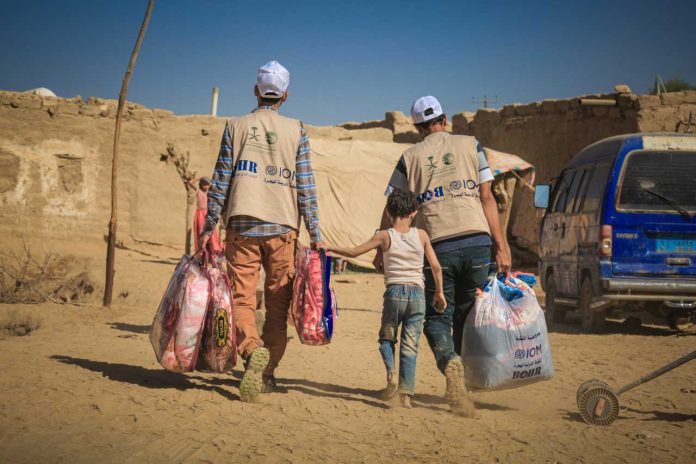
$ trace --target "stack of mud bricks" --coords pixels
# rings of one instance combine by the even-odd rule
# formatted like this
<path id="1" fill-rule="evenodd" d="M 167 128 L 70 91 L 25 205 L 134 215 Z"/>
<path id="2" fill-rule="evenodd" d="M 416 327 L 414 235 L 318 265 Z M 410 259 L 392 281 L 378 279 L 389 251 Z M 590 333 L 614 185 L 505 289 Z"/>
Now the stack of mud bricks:
<path id="1" fill-rule="evenodd" d="M 40 96 L 32 94 L 0 91 L 0 107 L 7 107 L 18 109 L 46 111 L 50 117 L 77 116 L 115 118 L 118 103 L 114 100 L 109 100 L 93 97 L 88 98 L 86 102 L 79 96 L 71 98 L 64 98 L 45 96 Z M 127 101 L 124 110 L 124 119 L 143 120 L 154 117 L 161 118 L 173 116 L 173 112 L 159 109 L 152 109 Z"/>

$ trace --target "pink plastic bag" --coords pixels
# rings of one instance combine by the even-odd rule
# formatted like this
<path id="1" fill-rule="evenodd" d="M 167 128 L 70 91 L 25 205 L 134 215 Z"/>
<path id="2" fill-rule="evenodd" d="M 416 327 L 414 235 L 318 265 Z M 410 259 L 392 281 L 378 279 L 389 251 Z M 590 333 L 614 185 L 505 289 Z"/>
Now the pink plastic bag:
<path id="1" fill-rule="evenodd" d="M 205 318 L 208 306 L 210 282 L 205 270 L 197 260 L 188 256 L 184 256 L 177 265 L 154 318 L 150 333 L 150 340 L 155 352 L 157 359 L 165 369 L 176 372 L 192 371 L 195 367 Z"/>
<path id="2" fill-rule="evenodd" d="M 296 272 L 293 287 L 293 297 L 291 307 L 292 318 L 301 343 L 309 345 L 322 345 L 330 343 L 333 333 L 334 324 L 337 317 L 337 305 L 335 295 L 330 285 L 331 258 L 323 250 L 316 251 L 305 248 L 298 252 L 296 259 Z"/>

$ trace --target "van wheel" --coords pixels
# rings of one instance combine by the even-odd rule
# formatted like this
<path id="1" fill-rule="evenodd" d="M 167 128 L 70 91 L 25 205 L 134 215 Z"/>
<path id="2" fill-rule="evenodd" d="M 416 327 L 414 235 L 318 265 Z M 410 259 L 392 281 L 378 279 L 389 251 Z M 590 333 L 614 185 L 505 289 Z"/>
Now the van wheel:
<path id="1" fill-rule="evenodd" d="M 546 280 L 546 296 L 545 309 L 547 322 L 560 323 L 564 322 L 566 315 L 566 309 L 558 305 L 556 301 L 557 295 L 557 290 L 553 274 L 550 274 Z"/>
<path id="2" fill-rule="evenodd" d="M 683 313 L 675 311 L 671 311 L 667 317 L 668 326 L 673 330 L 680 331 L 686 330 L 690 324 L 690 318 L 688 314 Z"/>
<path id="3" fill-rule="evenodd" d="M 603 309 L 598 311 L 593 310 L 592 305 L 592 301 L 594 296 L 592 284 L 590 277 L 586 276 L 582 281 L 581 285 L 578 305 L 580 310 L 582 327 L 585 331 L 594 332 L 600 331 L 605 326 L 606 310 Z"/>

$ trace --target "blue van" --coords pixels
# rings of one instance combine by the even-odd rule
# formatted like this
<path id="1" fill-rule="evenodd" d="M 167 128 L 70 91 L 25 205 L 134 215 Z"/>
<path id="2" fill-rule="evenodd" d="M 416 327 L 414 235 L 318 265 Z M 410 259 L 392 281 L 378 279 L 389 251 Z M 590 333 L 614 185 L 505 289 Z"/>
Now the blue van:
<path id="1" fill-rule="evenodd" d="M 589 332 L 602 328 L 608 309 L 645 310 L 665 318 L 673 329 L 687 322 L 696 310 L 696 135 L 671 133 L 641 133 L 611 137 L 592 144 L 577 154 L 550 186 L 538 185 L 535 197 L 535 206 L 546 209 L 541 228 L 539 268 L 542 286 L 546 293 L 546 312 L 549 321 L 563 322 L 567 311 L 574 307 L 579 309 L 583 328 Z"/>

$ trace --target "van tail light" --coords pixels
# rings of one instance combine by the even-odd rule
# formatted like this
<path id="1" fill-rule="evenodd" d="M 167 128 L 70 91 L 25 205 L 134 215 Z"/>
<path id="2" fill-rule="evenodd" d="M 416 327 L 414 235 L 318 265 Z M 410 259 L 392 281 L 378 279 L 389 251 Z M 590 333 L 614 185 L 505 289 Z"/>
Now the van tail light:
<path id="1" fill-rule="evenodd" d="M 605 257 L 610 257 L 612 254 L 612 225 L 602 225 L 600 235 L 600 254 Z"/>

